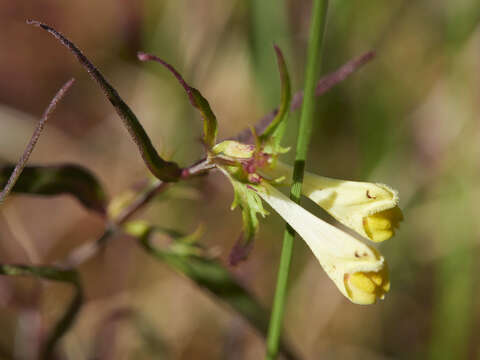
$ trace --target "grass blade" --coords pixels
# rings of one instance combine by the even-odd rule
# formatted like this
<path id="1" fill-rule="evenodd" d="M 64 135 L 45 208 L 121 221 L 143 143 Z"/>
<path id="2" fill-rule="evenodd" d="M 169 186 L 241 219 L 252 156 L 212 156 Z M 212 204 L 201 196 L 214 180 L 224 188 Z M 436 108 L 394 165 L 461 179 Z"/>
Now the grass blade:
<path id="1" fill-rule="evenodd" d="M 300 120 L 292 183 L 290 194 L 290 198 L 298 204 L 300 201 L 301 192 L 306 159 L 312 131 L 314 117 L 316 80 L 319 72 L 321 63 L 323 42 L 326 25 L 326 20 L 328 5 L 328 0 L 314 0 L 306 69 L 305 82 L 305 98 L 302 104 L 302 111 Z M 268 333 L 267 343 L 266 360 L 273 360 L 277 358 L 283 321 L 287 290 L 288 279 L 293 251 L 293 243 L 295 236 L 295 232 L 292 227 L 287 224 L 285 229 L 274 299 Z"/>

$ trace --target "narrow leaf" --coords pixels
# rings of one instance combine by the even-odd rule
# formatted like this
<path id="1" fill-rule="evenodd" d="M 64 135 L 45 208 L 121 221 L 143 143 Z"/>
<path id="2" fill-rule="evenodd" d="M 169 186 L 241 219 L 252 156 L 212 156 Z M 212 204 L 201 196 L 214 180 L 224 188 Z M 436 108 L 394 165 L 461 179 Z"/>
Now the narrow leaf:
<path id="1" fill-rule="evenodd" d="M 279 70 L 281 81 L 281 96 L 280 105 L 276 114 L 273 119 L 260 137 L 260 142 L 265 142 L 273 136 L 276 135 L 272 142 L 278 147 L 285 128 L 285 122 L 281 122 L 287 118 L 291 99 L 291 90 L 290 79 L 283 54 L 279 47 L 275 44 L 274 48 L 276 53 Z M 275 133 L 279 130 L 278 134 Z"/>
<path id="2" fill-rule="evenodd" d="M 37 126 L 24 152 L 16 166 L 11 170 L 11 174 L 5 184 L 0 185 L 3 189 L 0 193 L 0 204 L 5 198 L 11 192 L 19 178 L 38 140 L 49 117 L 55 109 L 58 103 L 73 84 L 75 80 L 72 78 L 64 84 L 51 101 L 37 125 Z"/>
<path id="3" fill-rule="evenodd" d="M 227 304 L 242 316 L 265 337 L 268 325 L 268 312 L 258 302 L 219 261 L 206 255 L 201 247 L 193 243 L 186 243 L 180 238 L 172 238 L 172 244 L 166 248 L 159 249 L 152 244 L 151 236 L 157 231 L 172 235 L 160 228 L 152 226 L 142 221 L 127 223 L 125 227 L 126 232 L 138 239 L 140 244 L 148 254 L 160 261 L 166 263 L 178 272 L 189 278 L 200 287 L 206 290 Z M 297 358 L 284 342 L 283 351 L 286 358 L 292 360 Z"/>
<path id="4" fill-rule="evenodd" d="M 320 79 L 317 84 L 315 94 L 316 96 L 320 96 L 348 77 L 370 61 L 375 57 L 375 51 L 370 51 L 351 60 L 333 72 L 330 73 Z M 256 133 L 262 133 L 269 125 L 276 116 L 279 110 L 275 108 L 274 110 L 259 120 L 255 126 Z M 290 107 L 290 111 L 297 110 L 301 105 L 303 101 L 303 91 L 298 91 L 293 97 Z M 241 142 L 248 142 L 252 141 L 252 134 L 250 128 L 248 128 L 239 133 L 235 138 L 237 140 Z"/>
<path id="5" fill-rule="evenodd" d="M 33 20 L 28 20 L 27 23 L 41 28 L 49 32 L 73 53 L 92 78 L 97 82 L 110 102 L 114 107 L 118 115 L 119 115 L 138 148 L 146 165 L 155 176 L 160 179 L 167 182 L 177 181 L 181 174 L 181 170 L 176 163 L 166 161 L 160 157 L 147 134 L 131 109 L 121 98 L 117 92 L 104 77 L 100 72 L 72 42 L 59 32 L 47 25 Z"/>
<path id="6" fill-rule="evenodd" d="M 107 199 L 103 188 L 98 179 L 87 169 L 77 165 L 63 164 L 65 165 L 45 166 L 26 166 L 11 192 L 22 194 L 50 196 L 65 194 L 73 196 L 84 206 L 88 209 L 105 214 L 106 210 Z M 4 185 L 8 178 L 8 174 L 12 172 L 13 166 L 8 165 L 4 166 L 0 166 L 0 187 Z"/>
<path id="7" fill-rule="evenodd" d="M 155 55 L 139 52 L 137 57 L 142 61 L 156 61 L 165 67 L 174 75 L 185 90 L 189 98 L 191 104 L 201 112 L 204 123 L 204 142 L 208 149 L 212 148 L 215 144 L 218 130 L 218 126 L 216 118 L 208 102 L 198 90 L 188 85 L 180 74 L 173 66 L 156 56 Z"/>
<path id="8" fill-rule="evenodd" d="M 42 279 L 68 283 L 74 287 L 76 292 L 72 300 L 65 313 L 55 326 L 46 341 L 42 354 L 42 359 L 46 360 L 51 359 L 56 345 L 61 338 L 71 327 L 81 307 L 83 299 L 83 293 L 78 274 L 76 270 L 62 270 L 48 266 L 5 265 L 0 265 L 0 275 L 13 276 L 31 276 Z"/>

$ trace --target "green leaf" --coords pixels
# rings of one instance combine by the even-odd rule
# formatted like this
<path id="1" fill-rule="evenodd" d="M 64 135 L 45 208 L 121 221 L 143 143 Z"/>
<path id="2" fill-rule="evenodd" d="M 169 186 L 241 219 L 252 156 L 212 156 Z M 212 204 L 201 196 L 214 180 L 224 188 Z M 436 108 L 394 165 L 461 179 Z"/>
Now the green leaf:
<path id="1" fill-rule="evenodd" d="M 53 281 L 69 283 L 73 286 L 76 292 L 70 304 L 62 317 L 51 332 L 46 341 L 42 354 L 42 359 L 46 360 L 51 359 L 56 345 L 61 338 L 71 327 L 81 307 L 83 299 L 83 293 L 78 274 L 76 270 L 64 270 L 49 266 L 4 265 L 0 264 L 0 275 L 13 276 L 30 276 Z"/>
<path id="2" fill-rule="evenodd" d="M 204 126 L 204 141 L 208 149 L 212 148 L 215 144 L 218 131 L 218 126 L 216 118 L 208 102 L 197 89 L 191 88 L 192 93 L 195 103 L 195 105 L 201 113 L 204 121 L 203 128 Z"/>
<path id="3" fill-rule="evenodd" d="M 66 165 L 44 166 L 29 166 L 25 167 L 12 190 L 15 193 L 20 193 L 32 195 L 43 195 L 48 196 L 64 194 L 72 195 L 88 209 L 105 214 L 107 199 L 104 190 L 97 178 L 88 169 L 75 165 Z M 14 166 L 10 165 L 0 166 L 0 187 L 4 186 L 13 170 Z"/>
<path id="4" fill-rule="evenodd" d="M 285 130 L 286 122 L 288 116 L 291 98 L 291 88 L 289 75 L 283 54 L 278 46 L 275 45 L 274 48 L 276 53 L 279 70 L 281 81 L 281 96 L 280 105 L 277 113 L 272 121 L 265 130 L 259 137 L 260 143 L 262 144 L 267 143 L 272 146 L 273 151 L 275 151 L 279 148 L 282 137 Z"/>
<path id="5" fill-rule="evenodd" d="M 51 27 L 38 21 L 28 20 L 27 23 L 41 28 L 49 32 L 73 53 L 92 78 L 97 82 L 110 102 L 114 107 L 137 146 L 146 165 L 155 177 L 163 181 L 168 182 L 177 181 L 181 175 L 181 170 L 176 163 L 166 161 L 160 157 L 147 134 L 131 109 L 122 99 L 117 92 L 99 71 L 73 43 L 64 36 Z"/>
<path id="6" fill-rule="evenodd" d="M 160 261 L 166 263 L 178 272 L 186 276 L 198 285 L 226 303 L 241 315 L 265 337 L 268 325 L 268 312 L 250 293 L 218 260 L 208 256 L 203 248 L 194 242 L 191 237 L 172 237 L 175 233 L 149 224 L 143 221 L 128 222 L 124 228 L 127 233 L 139 240 L 140 244 L 148 254 Z M 161 232 L 171 236 L 172 242 L 170 246 L 160 249 L 153 246 L 151 237 L 155 232 Z M 284 342 L 283 348 L 286 358 L 292 360 L 297 358 Z M 188 247 L 191 251 L 184 251 Z M 179 251 L 179 243 L 181 246 Z"/>
<path id="7" fill-rule="evenodd" d="M 191 104 L 201 112 L 204 123 L 204 142 L 208 149 L 211 149 L 215 144 L 218 131 L 218 127 L 217 120 L 208 102 L 198 90 L 188 85 L 179 72 L 170 64 L 161 59 L 155 55 L 139 52 L 137 57 L 142 61 L 155 61 L 159 63 L 169 70 L 174 75 L 185 90 L 189 98 Z"/>

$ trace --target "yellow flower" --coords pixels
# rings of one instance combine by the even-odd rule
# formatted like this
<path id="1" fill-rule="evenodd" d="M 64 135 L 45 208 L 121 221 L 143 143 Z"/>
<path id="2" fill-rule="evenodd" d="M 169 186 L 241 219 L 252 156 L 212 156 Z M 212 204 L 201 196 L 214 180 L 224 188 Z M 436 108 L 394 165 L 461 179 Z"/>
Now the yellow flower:
<path id="1" fill-rule="evenodd" d="M 372 247 L 316 217 L 284 195 L 267 181 L 263 181 L 261 185 L 255 188 L 259 196 L 265 201 L 290 224 L 308 245 L 326 272 L 344 296 L 354 303 L 359 304 L 370 304 L 375 303 L 377 299 L 383 299 L 390 286 L 387 266 L 383 257 Z"/>
<path id="2" fill-rule="evenodd" d="M 333 281 L 342 294 L 355 304 L 372 304 L 383 298 L 390 288 L 388 267 L 384 259 L 376 249 L 356 238 L 316 217 L 281 193 L 273 184 L 289 184 L 293 171 L 291 167 L 275 161 L 276 156 L 255 151 L 255 147 L 233 141 L 226 141 L 215 146 L 209 154 L 219 170 L 225 173 L 234 186 L 235 196 L 234 204 L 241 208 L 244 221 L 244 230 L 247 246 L 253 238 L 258 227 L 257 214 L 265 216 L 266 212 L 261 205 L 260 197 L 285 219 L 306 242 L 327 274 Z M 398 193 L 386 185 L 373 183 L 338 180 L 305 173 L 302 193 L 327 211 L 339 221 L 369 239 L 378 242 L 390 238 L 403 217 L 398 205 Z"/>
<path id="3" fill-rule="evenodd" d="M 395 231 L 403 217 L 401 210 L 398 206 L 399 201 L 398 192 L 384 184 L 341 180 L 324 177 L 305 172 L 302 190 L 302 194 L 315 202 L 340 222 L 351 229 L 375 242 L 380 242 L 388 239 L 393 236 Z M 273 166 L 263 167 L 259 173 L 269 179 L 274 179 L 278 178 L 291 179 L 293 170 L 290 166 L 277 162 Z"/>

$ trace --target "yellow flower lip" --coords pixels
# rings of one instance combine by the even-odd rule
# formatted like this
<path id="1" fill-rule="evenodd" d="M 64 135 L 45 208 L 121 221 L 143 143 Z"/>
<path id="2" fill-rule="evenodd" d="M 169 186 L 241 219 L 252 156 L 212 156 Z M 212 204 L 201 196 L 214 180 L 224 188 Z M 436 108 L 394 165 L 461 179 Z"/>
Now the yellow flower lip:
<path id="1" fill-rule="evenodd" d="M 343 295 L 355 304 L 373 304 L 379 299 L 383 299 L 389 289 L 388 268 L 383 257 L 372 247 L 318 218 L 291 200 L 264 180 L 258 188 L 258 195 L 264 200 L 292 226 L 308 245 L 327 274 L 332 280 Z"/>
<path id="2" fill-rule="evenodd" d="M 394 235 L 395 229 L 399 227 L 399 223 L 403 220 L 403 216 L 402 212 L 398 206 L 376 213 L 373 215 L 367 216 L 363 218 L 363 224 L 366 235 L 367 234 L 368 238 L 375 242 L 381 242 L 388 239 Z"/>
<path id="3" fill-rule="evenodd" d="M 380 242 L 388 239 L 393 236 L 403 218 L 402 212 L 398 206 L 399 200 L 398 192 L 385 184 L 342 180 L 324 177 L 305 172 L 302 194 L 309 198 L 333 216 L 336 220 L 365 237 L 375 242 Z M 284 178 L 291 179 L 293 168 L 278 161 L 274 166 L 262 168 L 260 173 L 268 179 Z"/>
<path id="4" fill-rule="evenodd" d="M 382 270 L 375 272 L 359 272 L 352 274 L 346 274 L 344 278 L 345 285 L 347 292 L 355 303 L 360 304 L 372 304 L 378 299 L 384 299 L 385 295 L 390 290 L 390 285 L 388 273 L 388 268 L 385 266 Z"/>

